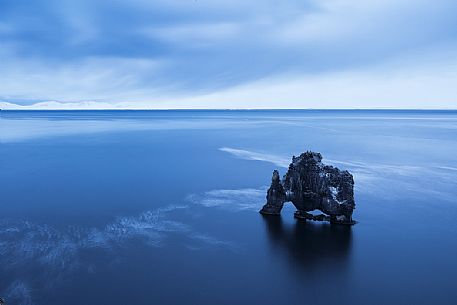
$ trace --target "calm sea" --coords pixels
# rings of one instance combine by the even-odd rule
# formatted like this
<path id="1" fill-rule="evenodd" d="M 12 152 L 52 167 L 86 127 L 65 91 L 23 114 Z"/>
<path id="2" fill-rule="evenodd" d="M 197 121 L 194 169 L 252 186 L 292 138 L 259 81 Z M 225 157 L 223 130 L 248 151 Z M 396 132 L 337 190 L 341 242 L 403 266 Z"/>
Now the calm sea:
<path id="1" fill-rule="evenodd" d="M 0 111 L 0 295 L 11 305 L 184 304 L 208 305 L 265 304 L 457 304 L 457 112 L 453 111 L 308 111 Z M 281 217 L 264 217 L 258 213 L 264 202 L 274 168 L 284 174 L 291 157 L 307 150 L 322 152 L 324 162 L 351 171 L 355 178 L 356 209 L 353 217 L 359 222 L 353 227 L 298 221 L 293 218 L 294 207 L 288 204 Z"/>

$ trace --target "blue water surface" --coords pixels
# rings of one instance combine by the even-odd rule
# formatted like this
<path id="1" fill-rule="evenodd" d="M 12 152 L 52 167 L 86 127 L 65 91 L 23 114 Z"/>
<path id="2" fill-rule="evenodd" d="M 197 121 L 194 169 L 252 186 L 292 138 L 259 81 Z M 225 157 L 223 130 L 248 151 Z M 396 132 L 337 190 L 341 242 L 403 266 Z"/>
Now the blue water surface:
<path id="1" fill-rule="evenodd" d="M 0 111 L 0 295 L 10 304 L 70 305 L 75 304 L 199 304 L 457 304 L 457 111 L 350 111 L 324 110 L 228 111 Z M 286 206 L 281 217 L 265 217 L 259 214 L 274 168 L 285 174 L 291 157 L 307 150 L 322 152 L 324 162 L 353 172 L 355 180 L 356 209 L 353 217 L 359 222 L 353 227 L 298 221 L 293 218 L 293 205 Z"/>

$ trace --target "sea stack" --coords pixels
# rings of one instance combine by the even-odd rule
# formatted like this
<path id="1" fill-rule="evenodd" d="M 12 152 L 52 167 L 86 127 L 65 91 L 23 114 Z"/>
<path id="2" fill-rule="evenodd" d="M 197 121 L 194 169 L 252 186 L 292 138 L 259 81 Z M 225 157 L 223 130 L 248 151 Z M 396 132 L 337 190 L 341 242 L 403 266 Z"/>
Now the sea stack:
<path id="1" fill-rule="evenodd" d="M 297 157 L 293 157 L 287 172 L 281 181 L 278 170 L 274 170 L 271 185 L 267 193 L 267 202 L 259 212 L 266 215 L 279 215 L 285 202 L 291 202 L 295 206 L 297 210 L 294 214 L 296 218 L 319 221 L 329 221 L 336 224 L 352 225 L 356 223 L 352 218 L 352 214 L 355 207 L 354 194 L 354 183 L 353 176 L 347 171 L 342 171 L 335 167 L 323 164 L 321 154 L 314 152 L 308 151 Z M 325 214 L 315 215 L 308 212 L 318 210 Z"/>

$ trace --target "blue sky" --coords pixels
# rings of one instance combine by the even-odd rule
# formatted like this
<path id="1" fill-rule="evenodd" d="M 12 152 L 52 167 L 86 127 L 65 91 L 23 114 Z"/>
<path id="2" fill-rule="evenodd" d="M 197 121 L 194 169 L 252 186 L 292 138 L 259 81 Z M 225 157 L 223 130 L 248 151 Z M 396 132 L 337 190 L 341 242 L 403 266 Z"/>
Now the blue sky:
<path id="1" fill-rule="evenodd" d="M 237 0 L 160 0 L 156 1 L 50 0 L 0 0 L 0 107 L 5 108 L 22 106 L 40 108 L 416 108 L 457 108 L 457 2 L 453 0 L 384 0 L 376 1 L 342 0 L 303 1 Z"/>

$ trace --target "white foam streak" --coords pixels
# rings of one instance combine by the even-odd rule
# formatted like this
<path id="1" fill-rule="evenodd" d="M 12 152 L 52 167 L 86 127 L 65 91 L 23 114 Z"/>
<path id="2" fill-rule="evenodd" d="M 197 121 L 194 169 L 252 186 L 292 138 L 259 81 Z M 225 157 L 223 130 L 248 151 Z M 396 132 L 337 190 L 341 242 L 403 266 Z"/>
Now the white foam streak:
<path id="1" fill-rule="evenodd" d="M 158 247 L 161 246 L 168 233 L 176 232 L 191 238 L 197 233 L 188 225 L 173 219 L 170 213 L 180 209 L 184 209 L 188 206 L 182 206 L 171 206 L 153 211 L 148 211 L 136 216 L 121 217 L 107 225 L 103 229 L 91 228 L 70 227 L 66 230 L 62 231 L 47 225 L 36 224 L 25 221 L 18 221 L 14 222 L 5 220 L 0 222 L 0 262 L 7 268 L 16 268 L 30 261 L 35 261 L 55 271 L 67 271 L 77 267 L 81 263 L 78 256 L 79 252 L 85 249 L 97 248 L 109 251 L 114 247 L 123 246 L 125 241 L 141 238 L 146 244 Z"/>
<path id="2" fill-rule="evenodd" d="M 220 208 L 235 212 L 247 210 L 252 211 L 257 211 L 265 201 L 266 188 L 255 189 L 249 188 L 244 189 L 235 189 L 231 190 L 227 189 L 219 190 L 213 190 L 200 194 L 193 194 L 188 196 L 187 198 L 190 202 L 212 208 L 213 207 Z"/>
<path id="3" fill-rule="evenodd" d="M 245 150 L 226 147 L 223 147 L 218 150 L 229 153 L 241 159 L 250 160 L 269 162 L 281 167 L 287 168 L 291 159 L 272 154 L 262 153 Z"/>
<path id="4" fill-rule="evenodd" d="M 430 189 L 427 185 L 415 185 L 405 178 L 412 179 L 421 176 L 435 182 L 440 181 L 447 184 L 452 183 L 456 180 L 453 172 L 457 171 L 457 168 L 450 166 L 445 166 L 429 165 L 425 166 L 398 164 L 389 164 L 372 162 L 354 161 L 343 161 L 331 158 L 322 160 L 325 163 L 349 170 L 354 176 L 356 192 L 366 193 L 385 198 L 391 197 L 392 189 L 398 187 L 419 194 L 429 194 L 434 195 L 438 194 L 447 200 L 451 200 L 452 196 L 448 193 Z M 269 162 L 281 167 L 287 168 L 289 164 L 288 158 L 282 156 L 266 153 L 226 147 L 223 147 L 218 150 L 229 153 L 234 156 L 241 159 Z M 209 196 L 201 201 L 207 205 L 222 206 L 227 206 L 231 200 L 217 196 Z"/>
<path id="5" fill-rule="evenodd" d="M 3 295 L 11 304 L 26 305 L 31 305 L 33 304 L 31 294 L 31 290 L 28 285 L 24 282 L 20 281 L 15 281 L 9 285 L 5 291 L 2 291 Z"/>

